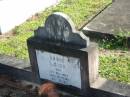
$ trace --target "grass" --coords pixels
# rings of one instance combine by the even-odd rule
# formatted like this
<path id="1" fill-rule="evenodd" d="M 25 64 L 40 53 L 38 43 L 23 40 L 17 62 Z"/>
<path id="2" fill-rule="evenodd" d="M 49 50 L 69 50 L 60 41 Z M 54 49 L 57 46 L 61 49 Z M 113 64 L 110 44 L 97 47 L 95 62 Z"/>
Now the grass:
<path id="1" fill-rule="evenodd" d="M 128 42 L 127 37 L 121 36 L 123 37 L 119 36 L 114 36 L 117 38 L 113 39 L 115 38 L 111 39 L 107 39 L 109 40 L 105 39 L 99 40 L 101 39 L 97 40 L 100 48 L 99 49 L 101 48 L 108 49 L 112 50 L 115 49 L 128 50 Z"/>
<path id="2" fill-rule="evenodd" d="M 98 41 L 100 54 L 99 53 L 100 65 L 99 72 L 101 76 L 107 78 L 107 79 L 116 80 L 120 82 L 129 83 L 130 85 L 130 53 L 128 48 L 127 39 L 126 35 L 120 34 L 120 33 L 124 33 L 123 32 L 119 32 L 119 33 L 120 35 L 115 35 L 115 38 L 114 38 L 110 40 L 109 39 L 97 40 Z M 129 33 L 128 31 L 127 33 Z"/>
<path id="3" fill-rule="evenodd" d="M 2 54 L 16 57 L 22 59 L 27 59 L 28 57 L 27 47 L 26 42 L 27 37 L 33 36 L 32 35 L 32 33 L 30 32 L 25 33 L 27 34 L 22 33 L 24 34 L 21 33 L 20 35 L 16 35 L 14 38 L 14 36 L 9 38 L 10 39 L 4 39 L 0 40 L 1 41 L 0 46 L 0 54 Z"/>
<path id="4" fill-rule="evenodd" d="M 72 19 L 76 25 L 77 28 L 80 28 L 83 23 L 89 20 L 97 11 L 102 9 L 104 7 L 112 1 L 110 0 L 62 0 L 60 4 L 59 3 L 56 7 L 52 7 L 48 9 L 47 9 L 43 12 L 39 13 L 35 15 L 30 19 L 29 19 L 24 23 L 19 26 L 15 27 L 15 29 L 13 29 L 13 33 L 15 33 L 15 35 L 7 39 L 1 39 L 0 42 L 0 54 L 2 54 L 14 56 L 21 59 L 26 59 L 28 58 L 28 54 L 27 50 L 26 41 L 29 37 L 33 35 L 33 31 L 39 27 L 39 26 L 43 26 L 44 23 L 47 16 L 54 12 L 63 12 L 69 15 Z"/>
<path id="5" fill-rule="evenodd" d="M 52 7 L 48 9 L 47 9 L 43 12 L 39 13 L 35 15 L 30 19 L 29 19 L 24 23 L 19 26 L 15 27 L 13 30 L 14 35 L 8 38 L 4 38 L 0 39 L 0 54 L 14 56 L 21 59 L 28 59 L 28 53 L 26 43 L 26 41 L 29 37 L 33 35 L 34 30 L 38 28 L 39 26 L 43 26 L 46 18 L 47 18 L 47 16 L 54 12 L 60 11 L 58 12 L 63 12 L 69 15 L 74 22 L 76 26 L 77 30 L 78 29 L 87 21 L 94 15 L 95 15 L 97 11 L 102 9 L 104 7 L 112 1 L 110 0 L 62 0 L 60 4 L 59 3 L 56 7 Z M 114 40 L 109 41 L 103 40 L 99 42 L 100 58 L 100 67 L 99 71 L 101 76 L 109 79 L 116 80 L 122 82 L 130 83 L 130 55 L 128 50 L 125 46 L 125 48 L 123 47 L 127 44 L 120 42 L 124 39 L 122 37 L 118 37 L 118 41 L 115 42 Z"/>
<path id="6" fill-rule="evenodd" d="M 116 80 L 120 82 L 129 83 L 130 83 L 130 62 L 129 64 L 130 60 L 130 57 L 126 57 L 122 56 L 118 57 L 120 56 L 116 57 L 117 56 L 100 56 L 100 63 L 101 61 L 100 68 L 100 72 L 101 76 L 107 78 L 107 79 Z"/>
<path id="7" fill-rule="evenodd" d="M 100 65 L 99 72 L 101 76 L 107 78 L 107 79 L 116 80 L 120 82 L 130 83 L 130 52 L 126 51 L 118 50 L 107 50 L 103 49 L 106 50 L 101 54 L 102 51 L 100 49 Z"/>

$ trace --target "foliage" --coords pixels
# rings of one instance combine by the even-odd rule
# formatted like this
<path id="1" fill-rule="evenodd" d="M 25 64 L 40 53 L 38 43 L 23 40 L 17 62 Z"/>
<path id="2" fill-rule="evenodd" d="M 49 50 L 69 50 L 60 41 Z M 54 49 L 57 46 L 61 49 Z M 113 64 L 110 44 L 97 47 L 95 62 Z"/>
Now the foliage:
<path id="1" fill-rule="evenodd" d="M 120 82 L 130 83 L 130 62 L 129 64 L 130 58 L 130 53 L 128 47 L 128 42 L 127 37 L 130 35 L 129 32 L 124 32 L 120 31 L 122 32 L 118 32 L 118 35 L 115 35 L 114 38 L 108 39 L 104 39 L 100 40 L 100 38 L 98 41 L 100 53 L 100 69 L 99 71 L 101 76 L 106 78 L 109 79 L 116 80 Z M 102 53 L 100 52 L 105 51 Z"/>
<path id="2" fill-rule="evenodd" d="M 117 49 L 128 50 L 128 45 L 129 47 L 128 42 L 129 44 L 128 37 L 129 36 L 130 36 L 130 35 L 127 35 L 125 34 L 125 35 L 121 33 L 125 33 L 125 32 L 118 32 L 118 35 L 115 35 L 109 39 L 108 38 L 104 39 L 97 39 L 98 43 L 100 48 L 109 49 Z M 128 33 L 130 33 L 130 32 L 126 32 Z"/>
<path id="3" fill-rule="evenodd" d="M 113 55 L 106 56 L 102 55 L 101 57 L 100 55 L 100 69 L 99 71 L 101 75 L 102 76 L 108 79 L 116 80 L 120 82 L 130 83 L 130 62 L 129 64 L 130 60 L 130 56 L 126 55 L 121 55 L 117 56 Z"/>

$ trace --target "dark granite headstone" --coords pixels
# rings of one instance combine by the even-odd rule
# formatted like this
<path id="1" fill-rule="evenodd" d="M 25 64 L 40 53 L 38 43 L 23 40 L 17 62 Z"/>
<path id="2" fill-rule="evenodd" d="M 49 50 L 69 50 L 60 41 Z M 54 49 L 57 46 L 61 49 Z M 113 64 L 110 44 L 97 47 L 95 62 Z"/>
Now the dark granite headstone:
<path id="1" fill-rule="evenodd" d="M 47 19 L 45 23 L 45 27 L 43 27 L 37 28 L 39 29 L 35 31 L 35 36 L 42 37 L 40 38 L 51 40 L 55 42 L 56 40 L 56 42 L 58 41 L 62 46 L 63 42 L 69 44 L 67 43 L 71 44 L 76 45 L 83 47 L 87 47 L 85 46 L 89 45 L 89 38 L 84 35 L 83 33 L 76 30 L 74 24 L 70 18 L 66 15 L 62 13 L 56 12 L 58 13 L 55 13 L 49 16 Z"/>
<path id="2" fill-rule="evenodd" d="M 70 18 L 66 15 L 62 13 L 56 12 L 58 13 L 51 14 L 47 19 L 45 22 L 45 26 L 44 27 L 40 27 L 35 31 L 35 35 L 32 37 L 28 39 L 27 44 L 28 42 L 28 47 L 30 58 L 30 62 L 32 66 L 33 75 L 34 81 L 38 83 L 42 83 L 48 81 L 48 80 L 53 82 L 57 84 L 61 89 L 67 90 L 72 93 L 80 95 L 89 95 L 90 86 L 89 83 L 91 83 L 97 76 L 96 72 L 92 73 L 92 70 L 95 71 L 94 69 L 97 69 L 97 67 L 93 68 L 94 65 L 97 65 L 98 62 L 93 61 L 95 60 L 98 61 L 97 58 L 96 52 L 93 52 L 97 50 L 95 45 L 89 43 L 89 38 L 84 35 L 83 33 L 76 30 L 73 23 Z M 91 77 L 88 75 L 91 74 Z M 90 66 L 88 65 L 91 64 Z"/>

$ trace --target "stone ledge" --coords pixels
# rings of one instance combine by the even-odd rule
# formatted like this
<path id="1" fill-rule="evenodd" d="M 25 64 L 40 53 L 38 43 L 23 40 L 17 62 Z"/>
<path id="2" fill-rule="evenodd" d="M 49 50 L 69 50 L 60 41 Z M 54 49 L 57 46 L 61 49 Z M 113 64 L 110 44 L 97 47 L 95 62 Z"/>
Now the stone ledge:
<path id="1" fill-rule="evenodd" d="M 125 84 L 110 80 L 108 80 L 104 78 L 98 78 L 95 82 L 91 84 L 91 88 L 95 89 L 94 93 L 97 89 L 97 94 L 101 96 L 99 97 L 130 97 L 130 85 Z M 106 96 L 103 96 L 104 93 Z M 107 96 L 108 95 L 110 96 Z"/>
<path id="2" fill-rule="evenodd" d="M 29 61 L 24 60 L 15 58 L 15 57 L 10 56 L 0 55 L 0 62 L 1 64 L 5 64 L 5 65 L 9 66 L 20 69 L 24 69 L 32 66 L 30 65 Z"/>

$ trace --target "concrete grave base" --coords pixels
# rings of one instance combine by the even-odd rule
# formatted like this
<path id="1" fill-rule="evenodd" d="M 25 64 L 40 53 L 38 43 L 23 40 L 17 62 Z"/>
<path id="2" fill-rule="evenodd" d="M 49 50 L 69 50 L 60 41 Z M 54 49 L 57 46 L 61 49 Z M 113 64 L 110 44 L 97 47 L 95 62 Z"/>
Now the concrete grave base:
<path id="1" fill-rule="evenodd" d="M 17 26 L 22 23 L 32 15 L 40 11 L 45 10 L 45 8 L 46 8 L 53 5 L 57 4 L 60 1 L 58 0 L 0 0 L 0 34 L 4 34 L 16 26 Z"/>

